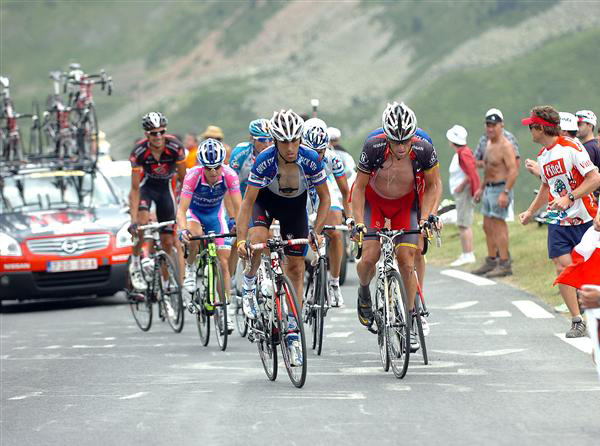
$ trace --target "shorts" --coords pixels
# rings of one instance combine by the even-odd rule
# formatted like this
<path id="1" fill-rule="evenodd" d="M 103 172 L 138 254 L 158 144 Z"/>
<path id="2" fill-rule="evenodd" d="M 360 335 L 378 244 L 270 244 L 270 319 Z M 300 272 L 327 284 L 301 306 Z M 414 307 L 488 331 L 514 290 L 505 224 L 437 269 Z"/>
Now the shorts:
<path id="1" fill-rule="evenodd" d="M 511 189 L 509 196 L 509 202 L 506 208 L 502 208 L 497 205 L 498 196 L 504 191 L 506 182 L 500 182 L 498 183 L 487 183 L 484 188 L 483 195 L 481 200 L 482 204 L 481 208 L 481 212 L 484 216 L 504 220 L 506 220 L 509 212 L 510 203 L 514 200 L 514 192 Z"/>
<path id="2" fill-rule="evenodd" d="M 391 220 L 391 230 L 397 230 L 403 229 L 409 230 L 418 228 L 417 214 L 418 198 L 413 189 L 408 194 L 396 199 L 386 199 L 377 194 L 371 186 L 367 185 L 365 193 L 365 200 L 364 217 L 366 226 L 371 229 L 383 229 L 385 222 L 385 218 Z M 411 247 L 416 249 L 418 245 L 418 234 L 406 234 L 396 238 L 395 241 L 396 246 L 404 246 Z M 364 239 L 377 239 L 377 236 L 368 236 Z"/>
<path id="3" fill-rule="evenodd" d="M 172 220 L 175 220 L 176 205 L 174 187 L 174 182 L 170 180 L 168 181 L 145 181 L 140 188 L 140 199 L 138 211 L 149 211 L 153 201 L 156 207 L 156 215 L 159 223 Z M 161 228 L 160 233 L 170 233 L 174 232 L 174 225 Z"/>
<path id="4" fill-rule="evenodd" d="M 547 237 L 548 255 L 550 259 L 555 258 L 566 254 L 570 254 L 576 245 L 579 244 L 584 234 L 592 225 L 594 221 L 590 221 L 579 225 L 567 226 L 563 226 L 556 224 L 548 224 L 548 239 Z"/>
<path id="5" fill-rule="evenodd" d="M 213 232 L 216 234 L 221 234 L 229 232 L 229 231 L 225 208 L 223 202 L 219 207 L 204 209 L 193 209 L 189 208 L 186 214 L 186 219 L 189 221 L 194 221 L 200 223 L 204 234 L 208 234 L 209 232 Z M 231 249 L 232 240 L 229 236 L 228 238 L 216 238 L 215 243 L 219 249 Z"/>
<path id="6" fill-rule="evenodd" d="M 462 192 L 453 194 L 453 197 L 455 201 L 457 214 L 457 226 L 467 228 L 471 227 L 473 218 L 473 204 L 472 200 L 471 189 L 468 185 Z"/>
<path id="7" fill-rule="evenodd" d="M 307 192 L 306 191 L 297 197 L 291 198 L 282 197 L 275 194 L 267 188 L 263 188 L 259 192 L 253 208 L 252 219 L 251 217 L 250 227 L 264 227 L 269 228 L 274 218 L 280 221 L 280 232 L 283 239 L 307 238 L 309 233 L 308 222 L 308 215 L 306 209 Z M 289 256 L 305 256 L 308 249 L 308 245 L 301 245 L 297 246 L 289 246 L 284 248 L 285 254 Z"/>

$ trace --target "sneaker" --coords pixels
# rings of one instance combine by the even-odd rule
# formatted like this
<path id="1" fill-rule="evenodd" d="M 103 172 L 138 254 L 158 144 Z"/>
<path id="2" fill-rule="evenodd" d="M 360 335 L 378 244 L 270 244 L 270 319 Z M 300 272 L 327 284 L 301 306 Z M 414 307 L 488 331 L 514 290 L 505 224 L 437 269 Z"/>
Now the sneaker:
<path id="1" fill-rule="evenodd" d="M 470 272 L 473 274 L 478 275 L 483 275 L 491 271 L 496 267 L 498 262 L 496 258 L 488 257 L 487 257 L 486 256 L 484 264 L 480 267 Z"/>
<path id="2" fill-rule="evenodd" d="M 505 260 L 500 260 L 495 268 L 484 275 L 487 278 L 492 278 L 503 277 L 507 276 L 512 275 L 511 261 L 509 259 Z"/>
<path id="3" fill-rule="evenodd" d="M 411 353 L 413 353 L 417 352 L 420 348 L 420 344 L 416 330 L 412 329 L 411 328 L 410 335 L 410 349 Z"/>
<path id="4" fill-rule="evenodd" d="M 369 327 L 372 325 L 374 316 L 373 315 L 372 304 L 371 299 L 370 292 L 365 295 L 367 296 L 362 296 L 361 291 L 362 288 L 359 287 L 358 293 L 357 310 L 359 322 L 364 326 Z"/>
<path id="5" fill-rule="evenodd" d="M 232 334 L 234 329 L 234 318 L 235 316 L 233 312 L 228 312 L 227 325 L 228 334 Z"/>
<path id="6" fill-rule="evenodd" d="M 451 267 L 463 266 L 463 265 L 475 263 L 476 260 L 474 255 L 471 251 L 471 253 L 462 253 L 455 261 L 450 264 Z"/>
<path id="7" fill-rule="evenodd" d="M 227 331 L 229 335 L 233 332 L 234 326 L 232 318 L 233 316 L 229 314 L 228 313 L 227 324 Z M 219 315 L 220 320 L 219 322 L 219 326 L 221 333 L 222 335 L 223 333 L 224 322 L 223 320 L 224 316 L 224 312 L 220 312 Z"/>
<path id="8" fill-rule="evenodd" d="M 242 294 L 243 306 L 243 310 L 246 317 L 253 320 L 257 318 L 257 307 L 255 299 L 256 289 L 255 285 L 252 289 L 248 289 L 244 286 Z"/>
<path id="9" fill-rule="evenodd" d="M 186 265 L 185 271 L 185 275 L 183 285 L 185 290 L 191 294 L 195 292 L 196 286 L 196 273 L 194 267 L 191 265 Z"/>
<path id="10" fill-rule="evenodd" d="M 147 289 L 147 284 L 143 277 L 142 273 L 140 269 L 134 267 L 133 263 L 130 263 L 129 267 L 129 271 L 131 282 L 132 287 L 137 290 L 142 290 L 142 291 Z"/>
<path id="11" fill-rule="evenodd" d="M 577 316 L 572 318 L 572 322 L 571 329 L 566 333 L 565 338 L 577 338 L 586 336 L 586 325 L 581 316 Z"/>
<path id="12" fill-rule="evenodd" d="M 339 285 L 330 285 L 329 289 L 330 291 L 329 296 L 330 294 L 331 306 L 334 307 L 339 307 L 343 306 L 344 302 L 342 294 Z"/>

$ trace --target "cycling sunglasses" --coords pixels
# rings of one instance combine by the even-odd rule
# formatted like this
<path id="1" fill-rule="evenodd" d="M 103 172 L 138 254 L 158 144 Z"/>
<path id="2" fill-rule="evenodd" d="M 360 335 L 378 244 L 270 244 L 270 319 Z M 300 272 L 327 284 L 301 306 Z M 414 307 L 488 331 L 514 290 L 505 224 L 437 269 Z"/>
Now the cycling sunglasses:
<path id="1" fill-rule="evenodd" d="M 221 165 L 217 165 L 219 166 L 215 166 L 207 167 L 209 166 L 204 166 L 204 170 L 205 169 L 209 171 L 217 171 L 223 166 Z"/>
<path id="2" fill-rule="evenodd" d="M 273 138 L 271 137 L 253 137 L 254 140 L 258 142 L 265 143 L 269 143 L 273 142 Z"/>
<path id="3" fill-rule="evenodd" d="M 162 130 L 160 131 L 148 131 L 148 134 L 155 137 L 162 136 L 166 133 L 166 130 Z"/>

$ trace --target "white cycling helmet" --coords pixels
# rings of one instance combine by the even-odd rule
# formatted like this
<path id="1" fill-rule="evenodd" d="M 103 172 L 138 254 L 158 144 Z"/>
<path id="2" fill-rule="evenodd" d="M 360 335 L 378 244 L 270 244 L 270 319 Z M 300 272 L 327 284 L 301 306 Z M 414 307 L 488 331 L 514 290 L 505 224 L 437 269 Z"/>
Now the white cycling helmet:
<path id="1" fill-rule="evenodd" d="M 304 122 L 304 129 L 302 135 L 302 140 L 305 145 L 310 148 L 317 151 L 325 150 L 329 145 L 329 137 L 326 123 L 322 120 L 318 118 L 311 118 Z"/>
<path id="2" fill-rule="evenodd" d="M 341 137 L 341 131 L 337 128 L 333 127 L 329 127 L 327 130 L 330 140 L 339 140 Z"/>
<path id="3" fill-rule="evenodd" d="M 148 112 L 142 119 L 142 128 L 146 131 L 150 131 L 156 128 L 166 127 L 168 122 L 166 118 L 162 113 L 158 112 Z"/>
<path id="4" fill-rule="evenodd" d="M 269 130 L 274 139 L 278 141 L 291 141 L 301 138 L 304 124 L 303 119 L 291 109 L 285 110 L 278 111 L 280 112 L 275 111 L 269 123 Z"/>
<path id="5" fill-rule="evenodd" d="M 385 135 L 390 139 L 394 141 L 400 142 L 408 140 L 415 135 L 417 128 L 417 118 L 412 110 L 402 102 L 400 103 L 394 102 L 388 104 L 382 115 L 382 125 Z"/>
<path id="6" fill-rule="evenodd" d="M 226 154 L 226 150 L 222 142 L 216 139 L 209 138 L 202 142 L 197 152 L 197 162 L 204 167 L 215 168 L 222 165 L 225 159 Z"/>

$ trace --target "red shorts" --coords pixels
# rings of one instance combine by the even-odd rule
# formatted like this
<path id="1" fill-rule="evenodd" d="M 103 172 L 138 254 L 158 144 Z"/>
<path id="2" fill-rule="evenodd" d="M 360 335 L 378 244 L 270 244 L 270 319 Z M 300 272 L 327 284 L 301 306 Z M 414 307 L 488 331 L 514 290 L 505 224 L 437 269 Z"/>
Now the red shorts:
<path id="1" fill-rule="evenodd" d="M 399 198 L 393 199 L 389 199 L 379 196 L 370 185 L 367 185 L 365 192 L 365 204 L 364 215 L 365 223 L 369 228 L 376 229 L 380 229 L 384 227 L 386 218 L 390 220 L 392 230 L 406 229 L 404 230 L 417 229 L 418 225 L 417 218 L 417 199 L 414 190 Z M 404 235 L 396 239 L 396 246 L 408 246 L 416 248 L 418 244 L 418 235 L 414 234 Z"/>

